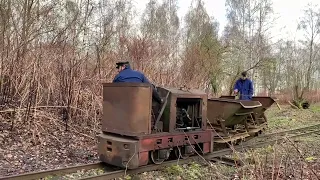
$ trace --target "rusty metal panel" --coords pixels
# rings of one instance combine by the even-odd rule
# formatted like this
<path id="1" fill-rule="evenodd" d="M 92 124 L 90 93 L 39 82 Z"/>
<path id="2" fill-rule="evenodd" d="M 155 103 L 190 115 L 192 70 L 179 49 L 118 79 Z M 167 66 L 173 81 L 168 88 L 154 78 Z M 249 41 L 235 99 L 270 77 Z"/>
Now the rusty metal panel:
<path id="1" fill-rule="evenodd" d="M 256 111 L 255 109 L 255 115 L 256 113 L 257 117 L 261 117 L 267 109 L 271 107 L 272 106 L 275 101 L 276 103 L 277 98 L 273 97 L 263 96 L 253 96 L 252 99 L 254 101 L 258 101 L 262 104 L 262 108 L 257 109 Z M 221 96 L 220 98 L 230 99 L 234 99 L 234 96 Z"/>
<path id="2" fill-rule="evenodd" d="M 152 97 L 152 91 L 151 87 L 147 84 L 139 83 L 108 83 L 103 85 L 103 112 L 102 127 L 102 131 L 107 132 L 130 136 L 138 136 L 151 133 L 151 119 Z"/>
<path id="3" fill-rule="evenodd" d="M 139 166 L 143 166 L 148 164 L 149 162 L 149 152 L 139 152 Z"/>
<path id="4" fill-rule="evenodd" d="M 211 146 L 212 148 L 211 143 L 212 142 L 206 142 L 208 143 L 203 143 L 203 150 L 202 150 L 204 154 L 207 153 L 213 152 L 212 151 Z"/>
<path id="5" fill-rule="evenodd" d="M 220 98 L 225 99 L 235 99 L 235 96 L 228 96 L 224 95 L 226 96 L 220 96 Z"/>
<path id="6" fill-rule="evenodd" d="M 269 107 L 273 105 L 273 104 L 276 100 L 277 99 L 273 97 L 261 96 L 256 96 L 252 98 L 252 100 L 257 101 L 258 101 L 262 104 L 263 108 L 264 108 L 268 109 Z"/>
<path id="7" fill-rule="evenodd" d="M 226 99 L 220 98 L 210 98 L 212 99 L 208 99 L 210 100 L 222 102 L 233 103 L 239 103 L 243 108 L 247 109 L 251 109 L 259 107 L 263 106 L 262 105 L 259 101 L 255 101 L 254 99 L 254 101 L 242 100 Z"/>
<path id="8" fill-rule="evenodd" d="M 257 101 L 242 101 L 229 99 L 215 98 L 211 98 L 213 99 L 208 99 L 208 113 L 207 113 L 210 123 L 214 124 L 218 124 L 218 120 L 224 120 L 224 125 L 227 126 L 231 126 L 243 123 L 245 119 L 246 120 L 247 116 L 254 112 L 254 108 L 255 109 L 263 106 Z"/>
<path id="9" fill-rule="evenodd" d="M 278 98 L 266 96 L 253 96 L 252 99 L 254 101 L 259 101 L 262 105 L 263 107 L 268 109 L 277 99 Z M 220 98 L 227 99 L 235 99 L 235 97 L 233 96 L 220 96 Z"/>
<path id="10" fill-rule="evenodd" d="M 194 144 L 205 143 L 209 143 L 211 142 L 212 132 L 211 130 L 208 130 L 204 131 L 196 131 L 185 133 L 161 133 L 154 135 L 145 136 L 140 140 L 140 144 L 139 148 L 141 152 L 149 151 L 153 150 L 164 149 L 180 146 Z"/>
<path id="11" fill-rule="evenodd" d="M 207 101 L 208 97 L 206 93 L 203 91 L 190 89 L 176 88 L 158 88 L 159 92 L 162 97 L 165 97 L 168 92 L 170 93 L 169 97 L 168 98 L 168 102 L 164 113 L 164 117 L 160 119 L 163 121 L 163 130 L 166 132 L 176 132 L 176 117 L 177 113 L 176 109 L 177 101 L 178 98 L 193 99 L 201 99 L 200 108 L 200 115 L 202 118 L 202 130 L 206 130 L 207 129 L 207 125 L 206 121 L 207 117 Z"/>
<path id="12" fill-rule="evenodd" d="M 205 92 L 198 90 L 193 90 L 191 89 L 187 90 L 176 88 L 159 88 L 159 93 L 160 91 L 161 96 L 165 96 L 166 92 L 170 92 L 170 94 L 168 98 L 168 103 L 164 114 L 166 118 L 164 118 L 160 119 L 164 122 L 163 124 L 163 128 L 165 132 L 176 132 L 176 120 L 177 112 L 176 107 L 178 98 L 193 99 L 201 99 L 200 108 L 200 115 L 202 118 L 202 130 L 206 130 L 207 129 L 207 125 L 206 121 L 207 117 L 207 102 L 208 96 Z"/>
<path id="13" fill-rule="evenodd" d="M 140 165 L 139 152 L 139 142 L 140 141 L 127 138 L 119 137 L 112 135 L 107 135 L 102 133 L 98 135 L 98 151 L 99 157 L 101 161 L 115 166 L 120 167 L 126 168 L 126 166 L 130 169 L 134 169 L 139 167 Z"/>
<path id="14" fill-rule="evenodd" d="M 162 87 L 162 89 L 166 89 L 164 90 L 171 92 L 172 94 L 183 95 L 181 96 L 186 97 L 186 95 L 189 95 L 194 96 L 198 95 L 198 97 L 200 97 L 204 95 L 204 92 L 200 90 L 196 89 L 181 88 L 176 88 Z"/>
<path id="15" fill-rule="evenodd" d="M 262 104 L 262 108 L 256 111 L 255 110 L 256 117 L 260 118 L 264 116 L 264 112 L 268 109 L 274 104 L 272 103 L 275 103 L 276 98 L 269 97 L 265 96 L 266 97 L 260 96 L 255 96 L 257 97 L 253 97 L 253 100 L 258 101 Z"/>

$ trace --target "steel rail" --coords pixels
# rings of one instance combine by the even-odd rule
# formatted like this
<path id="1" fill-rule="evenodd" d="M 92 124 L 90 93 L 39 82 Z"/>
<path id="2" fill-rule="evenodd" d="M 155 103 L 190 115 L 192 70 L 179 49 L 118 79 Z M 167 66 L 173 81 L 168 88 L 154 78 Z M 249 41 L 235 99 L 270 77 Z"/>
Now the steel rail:
<path id="1" fill-rule="evenodd" d="M 214 158 L 210 160 L 217 163 L 225 164 L 223 165 L 233 166 L 233 167 L 237 165 L 240 166 L 241 166 L 239 162 L 236 161 L 231 159 L 223 158 L 219 157 L 221 158 Z"/>
<path id="2" fill-rule="evenodd" d="M 47 170 L 35 172 L 33 172 L 21 174 L 10 176 L 4 177 L 0 177 L 0 180 L 28 180 L 44 178 L 45 177 L 51 175 L 51 176 L 68 174 L 73 173 L 79 170 L 85 170 L 101 168 L 105 168 L 105 167 L 104 163 L 98 162 L 99 163 L 94 163 L 83 165 L 73 166 L 64 168 L 60 168 L 51 170 Z"/>
<path id="3" fill-rule="evenodd" d="M 279 135 L 288 133 L 293 132 L 299 131 L 306 130 L 314 128 L 320 127 L 320 123 L 315 124 L 310 126 L 307 126 L 299 128 L 291 129 L 283 131 L 278 132 L 270 133 L 267 134 L 267 133 L 260 136 L 254 138 L 262 138 L 273 135 Z"/>
<path id="4" fill-rule="evenodd" d="M 114 170 L 100 175 L 87 177 L 82 178 L 82 180 L 87 179 L 113 179 L 122 176 L 126 174 L 136 174 L 144 172 L 156 170 L 162 167 L 177 164 L 184 164 L 192 161 L 199 160 L 211 160 L 215 158 L 231 154 L 234 152 L 241 152 L 250 148 L 258 148 L 275 143 L 282 140 L 286 137 L 291 138 L 295 138 L 297 137 L 315 133 L 320 131 L 319 128 L 312 131 L 305 132 L 289 136 L 286 136 L 272 140 L 268 140 L 263 142 L 256 142 L 253 144 L 248 144 L 253 141 L 249 141 L 245 142 L 240 145 L 232 146 L 233 147 L 212 152 L 212 153 L 201 156 L 203 157 L 197 156 L 192 156 L 187 159 L 183 159 L 168 161 L 163 163 L 159 165 L 154 165 L 154 164 L 141 167 L 137 169 L 131 170 Z M 38 179 L 43 178 L 47 176 L 53 176 L 70 174 L 75 172 L 79 170 L 86 170 L 102 168 L 113 168 L 113 166 L 109 166 L 101 162 L 94 163 L 83 165 L 73 166 L 64 168 L 60 168 L 51 170 L 47 170 L 36 172 L 27 173 L 10 176 L 4 177 L 0 177 L 0 180 L 25 180 Z M 267 137 L 278 134 L 284 134 L 290 132 L 305 130 L 319 126 L 320 124 L 316 124 L 318 125 L 313 125 L 309 127 L 305 127 L 297 129 L 289 130 L 281 132 L 269 134 L 262 137 Z"/>
<path id="5" fill-rule="evenodd" d="M 196 160 L 207 160 L 211 159 L 215 157 L 218 157 L 230 154 L 233 151 L 228 148 L 221 150 L 210 153 L 210 155 L 203 155 L 202 157 L 198 156 L 192 156 L 186 159 L 173 160 L 164 162 L 162 164 L 158 165 L 153 164 L 140 167 L 141 168 L 130 170 L 121 170 L 110 172 L 105 173 L 100 175 L 87 177 L 82 178 L 79 180 L 92 180 L 90 179 L 99 180 L 105 180 L 114 179 L 123 176 L 127 174 L 136 174 L 151 171 L 157 170 L 162 167 L 173 165 L 185 164 Z"/>
<path id="6" fill-rule="evenodd" d="M 253 137 L 249 137 L 250 139 L 243 143 L 255 143 L 263 141 L 268 140 L 275 138 L 279 138 L 279 136 L 289 136 L 295 134 L 297 138 L 300 135 L 298 134 L 306 135 L 312 133 L 315 133 L 319 131 L 320 127 L 320 123 L 318 124 L 317 124 L 300 128 L 299 128 L 288 130 L 283 131 L 274 133 L 265 134 L 261 136 Z M 309 131 L 310 133 L 308 133 Z"/>

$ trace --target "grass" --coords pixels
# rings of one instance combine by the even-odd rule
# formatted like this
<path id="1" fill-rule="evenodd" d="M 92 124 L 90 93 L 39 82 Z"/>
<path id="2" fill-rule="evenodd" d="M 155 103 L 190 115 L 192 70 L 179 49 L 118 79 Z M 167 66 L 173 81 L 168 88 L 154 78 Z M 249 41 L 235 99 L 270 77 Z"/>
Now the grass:
<path id="1" fill-rule="evenodd" d="M 320 113 L 320 104 L 317 104 L 312 106 L 311 105 L 310 110 L 315 113 Z"/>
<path id="2" fill-rule="evenodd" d="M 165 180 L 194 180 L 201 179 L 199 180 L 214 179 L 229 179 L 229 177 L 234 175 L 236 173 L 237 169 L 233 167 L 227 166 L 220 164 L 213 164 L 201 165 L 194 162 L 187 165 L 186 164 L 182 165 L 176 165 L 170 166 L 165 168 L 161 171 L 148 172 L 134 176 L 138 179 L 144 180 L 148 179 Z"/>
<path id="3" fill-rule="evenodd" d="M 267 132 L 274 132 L 283 130 L 288 129 L 297 128 L 312 125 L 318 123 L 320 123 L 320 104 L 315 104 L 310 107 L 310 109 L 304 109 L 306 110 L 298 109 L 293 109 L 289 106 L 282 106 L 280 111 L 277 107 L 271 107 L 268 111 L 267 109 L 266 115 L 268 119 L 268 128 Z"/>

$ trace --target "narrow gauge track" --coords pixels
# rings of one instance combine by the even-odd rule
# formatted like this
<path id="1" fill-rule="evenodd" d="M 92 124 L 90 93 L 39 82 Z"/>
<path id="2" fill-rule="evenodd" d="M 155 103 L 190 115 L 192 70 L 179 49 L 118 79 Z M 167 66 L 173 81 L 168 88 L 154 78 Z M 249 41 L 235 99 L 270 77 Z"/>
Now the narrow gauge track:
<path id="1" fill-rule="evenodd" d="M 244 144 L 235 146 L 232 148 L 227 148 L 222 150 L 216 151 L 210 154 L 205 155 L 201 157 L 197 156 L 194 156 L 187 159 L 180 159 L 179 162 L 177 160 L 169 161 L 165 162 L 160 165 L 150 165 L 142 167 L 138 169 L 125 171 L 126 170 L 121 170 L 113 172 L 108 172 L 100 175 L 81 178 L 81 180 L 105 180 L 114 179 L 118 177 L 120 177 L 126 174 L 136 174 L 151 171 L 153 171 L 165 166 L 179 164 L 183 164 L 196 160 L 203 160 L 203 158 L 208 161 L 209 161 L 218 157 L 232 154 L 234 152 L 242 152 L 245 150 L 264 147 L 264 146 L 279 143 L 286 138 L 284 137 L 281 138 L 279 138 L 262 142 L 259 142 L 255 144 Z M 289 136 L 285 136 L 288 138 L 294 138 L 298 137 L 315 133 L 320 131 L 320 129 L 312 131 L 309 131 L 304 133 L 296 134 Z"/>
<path id="2" fill-rule="evenodd" d="M 278 132 L 265 134 L 255 137 L 253 137 L 247 140 L 245 143 L 250 143 L 254 142 L 254 143 L 258 142 L 262 142 L 268 140 L 276 139 L 280 137 L 287 136 L 291 136 L 296 135 L 297 137 L 301 134 L 302 135 L 306 135 L 318 132 L 320 128 L 320 123 L 315 124 L 310 126 L 304 126 L 306 127 L 292 129 Z"/>
<path id="3" fill-rule="evenodd" d="M 239 145 L 234 146 L 231 148 L 222 149 L 206 155 L 204 155 L 201 157 L 196 155 L 188 158 L 189 159 L 181 159 L 177 160 L 167 161 L 159 165 L 150 165 L 144 166 L 140 168 L 132 170 L 119 170 L 119 168 L 113 166 L 107 165 L 101 162 L 84 165 L 67 167 L 68 168 L 62 168 L 37 172 L 27 173 L 13 176 L 1 177 L 0 180 L 23 180 L 40 179 L 49 176 L 65 175 L 77 172 L 79 170 L 101 169 L 105 169 L 107 172 L 103 174 L 99 175 L 81 178 L 81 180 L 92 180 L 90 179 L 98 180 L 102 179 L 104 180 L 109 179 L 113 179 L 122 176 L 126 174 L 136 174 L 156 170 L 162 167 L 177 164 L 184 164 L 192 161 L 199 160 L 205 160 L 209 161 L 218 157 L 227 155 L 231 154 L 236 151 L 239 152 L 249 149 L 259 148 L 264 146 L 273 144 L 282 141 L 285 137 L 290 138 L 294 138 L 311 134 L 316 133 L 320 131 L 320 124 L 289 130 L 273 133 L 263 135 L 255 138 L 261 139 L 265 139 L 260 141 L 258 140 L 253 144 L 251 145 L 252 139 Z M 288 136 L 282 136 L 286 134 Z"/>
<path id="4" fill-rule="evenodd" d="M 84 165 L 72 166 L 64 168 L 60 168 L 51 170 L 47 170 L 35 172 L 26 173 L 22 174 L 5 177 L 0 177 L 0 180 L 27 180 L 45 178 L 43 177 L 50 176 L 63 175 L 73 173 L 79 170 L 88 170 L 92 169 L 105 168 L 105 166 L 103 163 L 99 162 L 97 163 L 92 163 Z"/>

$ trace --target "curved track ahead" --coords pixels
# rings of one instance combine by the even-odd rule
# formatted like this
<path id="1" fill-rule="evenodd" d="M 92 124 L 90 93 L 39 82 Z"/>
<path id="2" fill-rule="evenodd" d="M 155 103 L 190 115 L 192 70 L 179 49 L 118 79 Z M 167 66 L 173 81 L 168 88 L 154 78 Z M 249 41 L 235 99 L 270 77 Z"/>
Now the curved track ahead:
<path id="1" fill-rule="evenodd" d="M 294 138 L 315 133 L 320 132 L 320 124 L 314 125 L 296 129 L 288 130 L 270 134 L 266 134 L 255 138 L 255 143 L 251 144 L 252 140 L 242 143 L 241 145 L 233 146 L 230 148 L 219 150 L 201 157 L 199 156 L 194 156 L 187 159 L 183 159 L 170 161 L 165 162 L 160 165 L 148 165 L 137 169 L 125 171 L 115 167 L 107 165 L 101 162 L 84 165 L 76 166 L 45 171 L 35 172 L 5 177 L 0 178 L 0 180 L 4 179 L 9 180 L 19 180 L 40 179 L 49 176 L 64 175 L 73 173 L 79 170 L 86 170 L 102 168 L 109 172 L 99 175 L 82 178 L 82 180 L 86 180 L 93 179 L 97 180 L 101 179 L 105 180 L 120 177 L 126 174 L 135 174 L 150 171 L 156 170 L 162 167 L 170 165 L 179 164 L 184 164 L 196 160 L 204 160 L 208 161 L 214 158 L 223 156 L 231 154 L 237 151 L 243 151 L 252 148 L 257 148 L 276 143 L 284 139 L 284 137 L 290 138 Z"/>

